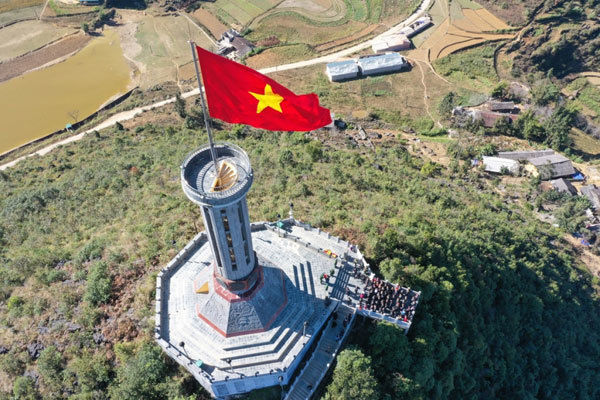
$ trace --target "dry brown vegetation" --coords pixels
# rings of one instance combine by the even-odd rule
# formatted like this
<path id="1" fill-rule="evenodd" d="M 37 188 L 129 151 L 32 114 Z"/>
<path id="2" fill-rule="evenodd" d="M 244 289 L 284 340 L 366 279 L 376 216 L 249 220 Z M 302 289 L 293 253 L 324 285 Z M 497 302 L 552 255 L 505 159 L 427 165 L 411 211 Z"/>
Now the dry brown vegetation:
<path id="1" fill-rule="evenodd" d="M 228 28 L 220 20 L 207 10 L 202 8 L 200 8 L 193 12 L 192 16 L 202 25 L 208 29 L 213 37 L 219 40 L 221 36 Z"/>

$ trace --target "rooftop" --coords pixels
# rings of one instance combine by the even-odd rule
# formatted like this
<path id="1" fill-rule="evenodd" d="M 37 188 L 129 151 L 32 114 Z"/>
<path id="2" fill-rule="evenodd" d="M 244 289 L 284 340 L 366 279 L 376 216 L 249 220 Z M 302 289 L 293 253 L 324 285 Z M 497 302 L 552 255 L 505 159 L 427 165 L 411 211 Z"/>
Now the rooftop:
<path id="1" fill-rule="evenodd" d="M 358 64 L 363 72 L 375 70 L 386 69 L 392 67 L 398 66 L 399 67 L 407 65 L 406 59 L 397 53 L 391 53 L 375 56 L 371 56 L 358 59 Z"/>
<path id="2" fill-rule="evenodd" d="M 552 179 L 551 183 L 554 189 L 558 190 L 560 192 L 567 193 L 571 195 L 576 195 L 577 193 L 577 189 L 568 181 L 562 178 L 559 179 L 553 180 Z"/>
<path id="3" fill-rule="evenodd" d="M 510 159 L 494 157 L 483 156 L 483 162 L 486 171 L 491 172 L 501 173 L 505 169 L 514 174 L 519 173 L 519 165 L 518 161 Z"/>
<path id="4" fill-rule="evenodd" d="M 586 197 L 591 201 L 593 208 L 598 209 L 600 209 L 600 189 L 598 188 L 594 185 L 589 185 L 585 186 L 582 186 L 580 190 L 581 194 Z"/>
<path id="5" fill-rule="evenodd" d="M 515 103 L 513 102 L 490 101 L 489 101 L 484 105 L 488 108 L 493 111 L 512 111 L 515 107 Z"/>
<path id="6" fill-rule="evenodd" d="M 574 175 L 576 172 L 569 159 L 559 154 L 550 155 L 532 158 L 528 160 L 531 164 L 535 166 L 543 179 L 564 177 Z"/>
<path id="7" fill-rule="evenodd" d="M 337 75 L 342 75 L 355 73 L 356 75 L 358 72 L 358 66 L 355 60 L 347 60 L 345 61 L 340 61 L 328 63 L 326 67 L 330 75 L 334 76 Z"/>
<path id="8" fill-rule="evenodd" d="M 498 152 L 498 156 L 502 158 L 508 158 L 516 160 L 526 160 L 539 157 L 551 155 L 555 154 L 553 150 L 549 149 L 544 150 L 520 151 L 512 151 Z"/>

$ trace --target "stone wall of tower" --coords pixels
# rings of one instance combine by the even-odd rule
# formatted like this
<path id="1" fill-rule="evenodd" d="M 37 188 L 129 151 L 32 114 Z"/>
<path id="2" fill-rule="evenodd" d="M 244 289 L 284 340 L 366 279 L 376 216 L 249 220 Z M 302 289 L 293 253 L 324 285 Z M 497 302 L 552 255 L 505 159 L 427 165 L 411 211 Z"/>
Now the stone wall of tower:
<path id="1" fill-rule="evenodd" d="M 255 257 L 252 245 L 249 218 L 245 194 L 235 202 L 221 206 L 217 205 L 209 206 L 205 205 L 201 207 L 204 220 L 218 273 L 228 280 L 241 280 L 248 276 L 255 267 Z"/>

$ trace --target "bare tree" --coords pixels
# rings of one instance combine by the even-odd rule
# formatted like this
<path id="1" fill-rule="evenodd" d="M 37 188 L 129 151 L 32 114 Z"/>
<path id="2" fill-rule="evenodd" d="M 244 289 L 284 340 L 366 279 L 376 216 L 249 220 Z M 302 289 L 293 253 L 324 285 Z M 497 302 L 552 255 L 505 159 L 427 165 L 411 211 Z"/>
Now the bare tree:
<path id="1" fill-rule="evenodd" d="M 66 113 L 73 119 L 73 123 L 74 123 L 78 122 L 79 112 L 79 110 L 72 110 Z"/>

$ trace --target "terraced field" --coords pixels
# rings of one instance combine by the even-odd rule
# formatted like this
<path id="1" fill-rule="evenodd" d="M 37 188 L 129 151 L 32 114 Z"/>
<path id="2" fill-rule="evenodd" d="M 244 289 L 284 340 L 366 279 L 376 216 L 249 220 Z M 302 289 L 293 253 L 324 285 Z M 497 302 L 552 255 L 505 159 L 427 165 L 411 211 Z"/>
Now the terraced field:
<path id="1" fill-rule="evenodd" d="M 141 50 L 133 59 L 142 66 L 142 72 L 140 85 L 145 88 L 167 81 L 174 81 L 178 82 L 181 78 L 181 67 L 192 62 L 192 56 L 189 45 L 186 41 L 191 31 L 192 39 L 203 48 L 213 49 L 211 41 L 198 29 L 190 23 L 182 16 L 165 16 L 159 17 L 147 16 L 139 19 L 135 39 L 140 46 Z"/>
<path id="2" fill-rule="evenodd" d="M 0 30 L 0 63 L 44 46 L 68 34 L 76 31 L 74 28 L 62 27 L 36 20 L 22 22 L 8 26 Z"/>
<path id="3" fill-rule="evenodd" d="M 428 37 L 420 43 L 417 38 L 413 42 L 418 46 L 418 50 L 410 52 L 408 56 L 425 61 L 430 62 L 466 48 L 472 47 L 485 42 L 514 38 L 514 34 L 495 33 L 499 30 L 511 29 L 509 25 L 492 14 L 484 8 L 475 8 L 476 3 L 466 0 L 462 2 L 470 8 L 464 8 L 460 2 L 452 2 L 449 7 L 444 8 L 445 1 L 438 0 L 432 9 L 432 15 L 435 15 L 434 20 L 446 17 L 428 33 Z"/>
<path id="4" fill-rule="evenodd" d="M 0 13 L 2 13 L 14 10 L 36 6 L 44 3 L 44 0 L 0 0 Z"/>
<path id="5" fill-rule="evenodd" d="M 217 0 L 213 3 L 205 3 L 204 7 L 228 25 L 240 29 L 248 24 L 257 17 L 263 14 L 268 10 L 278 5 L 282 0 Z"/>
<path id="6" fill-rule="evenodd" d="M 39 4 L 34 6 L 16 9 L 0 13 L 0 27 L 15 21 L 29 20 L 38 19 L 40 15 L 43 8 L 43 4 Z"/>

